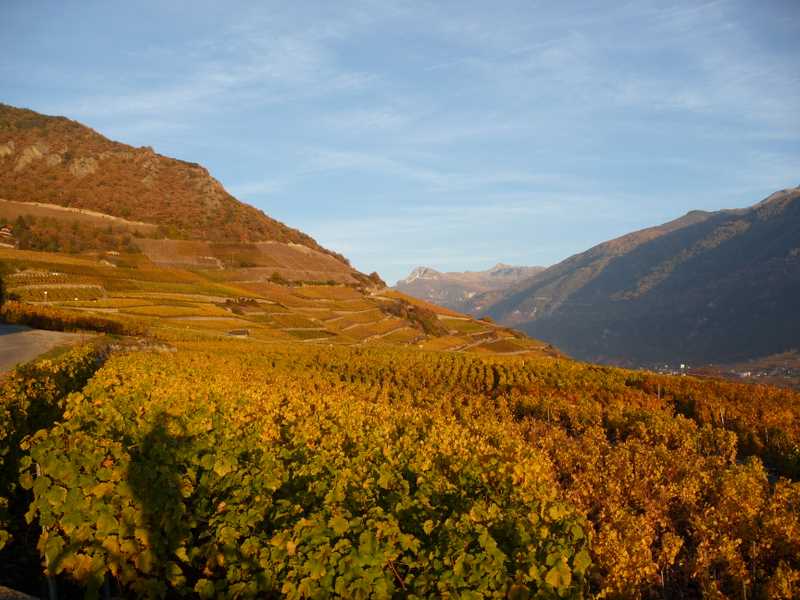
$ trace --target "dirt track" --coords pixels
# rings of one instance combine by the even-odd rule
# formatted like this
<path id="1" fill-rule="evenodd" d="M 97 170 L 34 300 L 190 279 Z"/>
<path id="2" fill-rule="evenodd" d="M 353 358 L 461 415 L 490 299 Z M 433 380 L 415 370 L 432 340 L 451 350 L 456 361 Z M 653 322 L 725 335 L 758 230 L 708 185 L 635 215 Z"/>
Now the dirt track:
<path id="1" fill-rule="evenodd" d="M 72 344 L 91 338 L 92 334 L 78 334 L 32 329 L 24 326 L 0 324 L 0 375 L 12 369 L 17 364 L 31 360 L 55 347 Z"/>

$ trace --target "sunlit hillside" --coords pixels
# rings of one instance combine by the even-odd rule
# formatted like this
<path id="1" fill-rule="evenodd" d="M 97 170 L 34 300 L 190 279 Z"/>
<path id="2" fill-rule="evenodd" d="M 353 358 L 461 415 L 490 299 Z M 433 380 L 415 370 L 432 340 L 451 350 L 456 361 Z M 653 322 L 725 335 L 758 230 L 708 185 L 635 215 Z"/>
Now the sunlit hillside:
<path id="1" fill-rule="evenodd" d="M 368 279 L 350 285 L 325 282 L 290 283 L 280 275 L 281 269 L 233 268 L 182 269 L 154 264 L 146 255 L 113 252 L 81 256 L 0 248 L 0 272 L 9 301 L 3 310 L 6 321 L 63 329 L 85 328 L 144 334 L 162 339 L 213 339 L 229 336 L 247 337 L 253 344 L 270 340 L 298 340 L 311 343 L 411 345 L 426 348 L 507 354 L 554 353 L 553 348 L 506 328 L 431 305 L 383 288 Z"/>
<path id="2" fill-rule="evenodd" d="M 46 115 L 0 103 L 0 198 L 11 201 L 50 204 L 62 207 L 92 211 L 157 227 L 159 236 L 233 242 L 253 242 L 264 241 L 293 242 L 324 251 L 315 241 L 305 234 L 273 219 L 256 209 L 235 199 L 200 165 L 162 156 L 150 148 L 136 148 L 110 140 L 84 125 L 66 118 Z"/>

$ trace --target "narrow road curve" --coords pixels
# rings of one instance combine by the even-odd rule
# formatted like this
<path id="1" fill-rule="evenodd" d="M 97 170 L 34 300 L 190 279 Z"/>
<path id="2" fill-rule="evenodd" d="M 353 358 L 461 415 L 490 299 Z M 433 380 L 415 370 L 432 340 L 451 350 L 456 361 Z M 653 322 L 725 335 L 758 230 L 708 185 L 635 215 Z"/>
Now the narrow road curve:
<path id="1" fill-rule="evenodd" d="M 93 334 L 68 333 L 33 329 L 18 325 L 11 325 L 0 323 L 0 374 L 10 371 L 17 364 L 29 361 L 57 346 L 68 345 L 88 340 Z"/>

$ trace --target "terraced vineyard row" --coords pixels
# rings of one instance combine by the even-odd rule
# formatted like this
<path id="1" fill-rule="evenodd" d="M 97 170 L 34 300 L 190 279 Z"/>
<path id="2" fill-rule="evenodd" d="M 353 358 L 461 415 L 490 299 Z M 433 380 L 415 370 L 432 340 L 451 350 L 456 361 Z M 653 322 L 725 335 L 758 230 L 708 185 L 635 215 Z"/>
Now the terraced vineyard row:
<path id="1" fill-rule="evenodd" d="M 164 339 L 206 339 L 228 335 L 230 331 L 244 332 L 254 340 L 299 339 L 314 343 L 417 345 L 437 347 L 437 339 L 448 333 L 455 339 L 441 348 L 508 353 L 541 352 L 544 344 L 516 336 L 503 328 L 462 316 L 454 318 L 452 311 L 429 307 L 411 298 L 389 291 L 369 294 L 363 289 L 341 285 L 281 285 L 268 280 L 236 280 L 237 276 L 252 277 L 251 268 L 223 272 L 199 269 L 195 271 L 158 267 L 141 255 L 109 254 L 95 260 L 88 256 L 66 260 L 59 254 L 0 249 L 0 273 L 8 294 L 33 304 L 46 303 L 48 311 L 62 310 L 73 316 L 77 314 L 108 320 L 137 321 L 139 329 Z M 411 319 L 415 310 L 425 312 L 429 323 Z"/>

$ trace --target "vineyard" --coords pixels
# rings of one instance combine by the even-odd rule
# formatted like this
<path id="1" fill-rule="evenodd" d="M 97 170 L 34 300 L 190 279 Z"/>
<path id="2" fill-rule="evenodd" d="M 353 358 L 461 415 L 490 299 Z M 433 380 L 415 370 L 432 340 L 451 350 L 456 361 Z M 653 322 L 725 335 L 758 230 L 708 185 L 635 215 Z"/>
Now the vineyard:
<path id="1" fill-rule="evenodd" d="M 0 277 L 10 298 L 18 299 L 5 320 L 44 328 L 67 329 L 85 328 L 113 333 L 141 331 L 163 340 L 220 338 L 232 331 L 246 331 L 253 340 L 293 339 L 313 343 L 404 345 L 492 353 L 543 353 L 546 345 L 499 326 L 448 311 L 389 290 L 377 289 L 370 291 L 361 284 L 277 284 L 263 273 L 258 280 L 252 269 L 180 269 L 153 263 L 143 254 L 103 253 L 76 256 L 0 248 Z M 438 341 L 443 337 L 451 338 L 445 343 Z"/>
<path id="2" fill-rule="evenodd" d="M 12 373 L 1 392 L 0 433 L 8 449 L 0 465 L 5 507 L 0 527 L 2 575 L 11 583 L 34 570 L 61 590 L 126 597 L 198 597 L 499 598 L 797 598 L 800 591 L 800 396 L 793 391 L 599 367 L 546 356 L 493 356 L 399 348 L 295 343 L 264 343 L 219 339 L 116 349 L 110 354 L 86 348 Z"/>
<path id="3" fill-rule="evenodd" d="M 15 590 L 47 599 L 400 599 L 800 600 L 800 391 L 746 383 L 800 377 L 796 296 L 800 295 L 799 190 L 779 191 L 750 209 L 693 211 L 667 224 L 624 235 L 543 270 L 499 264 L 488 273 L 511 286 L 464 284 L 484 278 L 480 273 L 443 274 L 420 267 L 405 282 L 435 298 L 456 298 L 476 315 L 462 314 L 388 288 L 378 273 L 360 273 L 345 257 L 231 196 L 203 166 L 109 140 L 77 122 L 0 104 L 0 550 L 0 600 Z M 260 162 L 280 194 L 247 184 L 240 188 L 308 216 L 312 207 L 284 202 L 295 186 L 328 191 L 336 212 L 313 219 L 328 232 L 369 221 L 392 225 L 393 199 L 410 195 L 418 209 L 413 227 L 389 227 L 387 250 L 406 250 L 428 227 L 433 246 L 416 255 L 454 262 L 484 254 L 490 223 L 514 257 L 547 256 L 549 251 L 524 252 L 526 224 L 555 228 L 560 212 L 591 211 L 571 199 L 547 201 L 537 224 L 535 187 L 596 187 L 602 197 L 603 177 L 519 177 L 513 172 L 462 177 L 468 184 L 441 190 L 447 164 L 424 155 L 407 157 L 430 167 L 386 165 L 376 141 L 362 152 L 334 152 L 310 139 L 351 114 L 390 142 L 399 136 L 372 128 L 370 112 L 347 107 L 365 95 L 347 82 L 381 78 L 380 66 L 409 58 L 458 65 L 417 79 L 448 91 L 447 105 L 468 99 L 468 115 L 483 112 L 475 78 L 458 88 L 465 68 L 487 75 L 497 63 L 502 98 L 508 73 L 523 68 L 525 80 L 552 75 L 537 63 L 540 47 L 513 40 L 554 23 L 579 30 L 624 25 L 638 31 L 614 55 L 614 74 L 645 65 L 647 56 L 627 57 L 641 46 L 654 48 L 661 67 L 693 53 L 640 39 L 668 31 L 714 47 L 720 35 L 742 32 L 732 11 L 701 36 L 703 21 L 723 13 L 679 6 L 635 11 L 648 18 L 643 29 L 620 8 L 607 18 L 545 16 L 542 26 L 526 27 L 524 9 L 474 17 L 434 6 L 369 15 L 378 2 L 338 10 L 320 27 L 298 10 L 220 11 L 208 28 L 201 9 L 152 20 L 165 32 L 173 22 L 189 23 L 200 36 L 179 35 L 181 76 L 139 77 L 131 85 L 172 85 L 170 109 L 199 99 L 216 134 L 226 130 L 213 104 L 222 99 L 253 141 L 259 133 L 235 101 L 276 113 L 282 103 L 311 110 L 328 97 L 332 118 L 297 119 L 270 129 L 300 133 L 284 153 Z M 68 41 L 89 42 L 93 25 L 73 10 L 23 19 L 20 1 L 15 62 L 28 50 L 50 59 L 72 20 L 82 26 Z M 698 73 L 745 88 L 758 61 L 733 70 L 701 51 Z M 166 53 L 171 35 L 134 54 L 107 32 L 101 38 L 129 63 Z M 558 82 L 570 84 L 564 99 L 593 88 L 568 74 L 572 63 L 592 66 L 585 51 L 559 66 Z M 681 376 L 579 363 L 561 352 L 621 364 L 646 364 Z M 362 178 L 360 189 L 379 190 L 365 214 L 347 194 L 348 178 Z M 357 50 L 383 38 L 415 47 L 376 58 Z M 704 123 L 731 128 L 737 102 L 726 102 L 722 121 L 703 110 Z M 437 114 L 410 110 L 407 126 L 412 138 Z M 482 195 L 481 211 L 457 211 L 457 195 Z M 289 177 L 269 174 L 296 155 L 305 166 Z M 459 146 L 492 155 L 495 143 L 477 144 L 484 127 Z M 433 20 L 434 34 L 406 35 L 402 26 Z M 493 219 L 490 205 L 504 199 L 523 208 Z M 686 363 L 706 363 L 705 355 L 732 361 L 692 374 Z M 69 86 L 86 95 L 85 85 L 108 79 L 86 73 Z M 204 75 L 211 83 L 201 97 L 183 90 Z M 230 150 L 230 142 L 200 144 L 209 155 Z M 409 180 L 387 195 L 377 188 L 394 178 Z M 24 88 L 37 91 L 45 80 L 34 70 Z M 497 36 L 492 28 L 510 17 L 519 22 Z M 256 153 L 244 162 L 228 157 L 240 178 Z M 55 83 L 69 81 L 54 62 L 48 68 Z M 522 149 L 527 128 L 516 127 L 513 145 Z M 767 79 L 787 81 L 779 60 Z M 792 150 L 782 134 L 758 136 Z M 601 47 L 581 31 L 579 49 Z M 490 111 L 495 124 L 506 122 L 501 107 Z M 618 113 L 635 111 L 606 110 L 609 132 Z M 99 54 L 105 69 L 113 67 L 113 53 Z M 775 86 L 770 101 L 795 87 Z M 507 326 L 513 323 L 559 347 Z M 508 272 L 531 271 L 513 284 Z M 609 83 L 600 95 L 619 98 Z M 226 72 L 238 52 L 246 59 Z M 280 68 L 286 58 L 303 68 Z M 674 120 L 678 110 L 655 110 Z"/>

